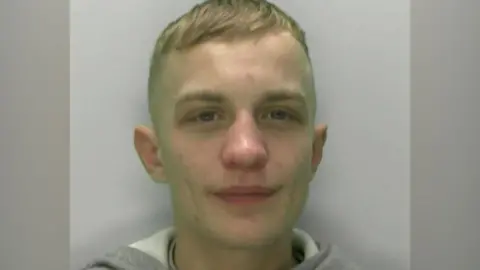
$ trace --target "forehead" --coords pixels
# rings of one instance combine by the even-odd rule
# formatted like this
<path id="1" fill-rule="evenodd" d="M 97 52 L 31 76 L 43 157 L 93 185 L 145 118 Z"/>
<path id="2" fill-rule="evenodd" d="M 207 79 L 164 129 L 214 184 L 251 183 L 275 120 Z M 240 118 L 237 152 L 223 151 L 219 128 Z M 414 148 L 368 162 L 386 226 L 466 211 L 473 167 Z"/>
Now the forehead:
<path id="1" fill-rule="evenodd" d="M 310 66 L 307 58 L 300 44 L 288 33 L 271 33 L 258 38 L 248 38 L 231 41 L 214 40 L 194 47 L 186 52 L 171 54 L 167 60 L 167 65 L 162 81 L 166 82 L 164 89 L 168 89 L 167 96 L 163 96 L 164 100 L 177 100 L 185 95 L 189 95 L 198 91 L 213 90 L 230 97 L 241 96 L 245 98 L 263 95 L 264 91 L 284 89 L 288 91 L 297 91 L 306 92 L 310 81 Z"/>

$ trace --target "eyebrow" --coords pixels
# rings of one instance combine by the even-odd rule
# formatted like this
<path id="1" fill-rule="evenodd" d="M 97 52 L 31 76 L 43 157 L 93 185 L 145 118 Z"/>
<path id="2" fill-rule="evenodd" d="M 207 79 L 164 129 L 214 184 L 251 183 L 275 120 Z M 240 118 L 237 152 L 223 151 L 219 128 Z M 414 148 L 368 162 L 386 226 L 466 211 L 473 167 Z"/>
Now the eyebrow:
<path id="1" fill-rule="evenodd" d="M 203 89 L 203 90 L 196 91 L 189 93 L 184 94 L 177 97 L 176 96 L 175 102 L 177 106 L 186 103 L 193 101 L 201 101 L 218 103 L 222 103 L 226 101 L 226 97 L 219 92 L 217 91 L 207 89 Z"/>
<path id="2" fill-rule="evenodd" d="M 262 95 L 259 101 L 260 105 L 262 103 L 272 103 L 277 102 L 288 101 L 292 100 L 303 104 L 306 105 L 306 99 L 305 94 L 301 91 L 289 89 L 276 89 L 278 90 L 273 90 L 267 91 Z"/>
<path id="3" fill-rule="evenodd" d="M 279 102 L 292 100 L 306 105 L 306 98 L 304 93 L 300 91 L 292 89 L 276 89 L 272 90 L 268 90 L 263 93 L 257 103 L 258 104 Z M 224 96 L 220 91 L 211 89 L 204 89 L 202 90 L 194 91 L 179 96 L 175 98 L 175 102 L 176 106 L 186 103 L 194 101 L 201 101 L 215 103 L 223 103 L 227 102 L 227 97 Z"/>

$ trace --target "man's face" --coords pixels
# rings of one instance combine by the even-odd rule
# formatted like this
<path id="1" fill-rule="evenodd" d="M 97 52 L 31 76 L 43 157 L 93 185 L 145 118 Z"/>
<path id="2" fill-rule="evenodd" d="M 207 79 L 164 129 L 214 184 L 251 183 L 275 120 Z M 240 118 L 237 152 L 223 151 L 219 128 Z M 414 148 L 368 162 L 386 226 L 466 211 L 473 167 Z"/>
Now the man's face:
<path id="1" fill-rule="evenodd" d="M 197 46 L 185 53 L 170 56 L 164 73 L 160 97 L 155 117 L 158 121 L 156 134 L 144 128 L 136 128 L 136 147 L 145 166 L 154 179 L 163 179 L 170 184 L 177 226 L 234 246 L 262 245 L 278 238 L 293 227 L 305 203 L 309 184 L 320 161 L 325 134 L 325 126 L 313 127 L 313 117 L 311 80 L 309 66 L 300 46 L 292 36 L 283 33 L 267 35 L 258 40 L 246 40 L 231 42 L 210 42 Z"/>

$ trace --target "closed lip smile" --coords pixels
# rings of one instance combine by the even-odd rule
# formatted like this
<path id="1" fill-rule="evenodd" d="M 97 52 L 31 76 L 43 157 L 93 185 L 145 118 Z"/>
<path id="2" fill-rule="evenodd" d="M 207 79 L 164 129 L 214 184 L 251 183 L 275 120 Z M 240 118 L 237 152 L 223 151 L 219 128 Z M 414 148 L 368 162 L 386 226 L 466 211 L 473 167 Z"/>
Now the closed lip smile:
<path id="1" fill-rule="evenodd" d="M 226 188 L 213 193 L 216 197 L 229 204 L 253 204 L 262 202 L 266 200 L 276 193 L 277 189 L 260 186 L 234 186 L 232 187 Z"/>

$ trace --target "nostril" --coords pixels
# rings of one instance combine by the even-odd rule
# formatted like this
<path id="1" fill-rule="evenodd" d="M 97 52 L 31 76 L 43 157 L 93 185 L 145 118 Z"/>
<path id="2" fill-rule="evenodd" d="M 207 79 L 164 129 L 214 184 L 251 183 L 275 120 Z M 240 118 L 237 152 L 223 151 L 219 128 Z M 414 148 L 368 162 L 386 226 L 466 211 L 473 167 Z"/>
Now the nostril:
<path id="1" fill-rule="evenodd" d="M 231 168 L 246 169 L 258 169 L 264 167 L 267 161 L 268 157 L 266 149 L 263 147 L 251 147 L 247 148 L 227 149 L 223 152 L 222 158 L 224 165 L 228 168 L 233 169 Z"/>

